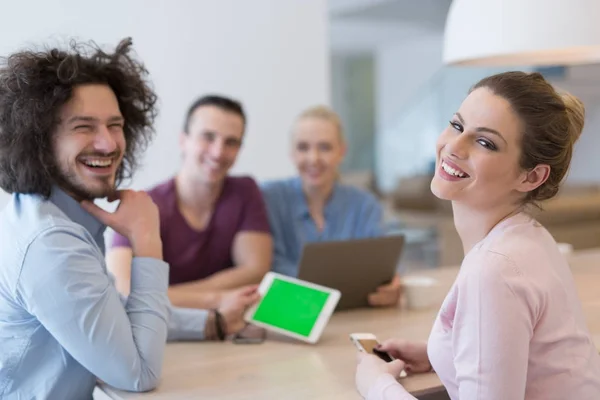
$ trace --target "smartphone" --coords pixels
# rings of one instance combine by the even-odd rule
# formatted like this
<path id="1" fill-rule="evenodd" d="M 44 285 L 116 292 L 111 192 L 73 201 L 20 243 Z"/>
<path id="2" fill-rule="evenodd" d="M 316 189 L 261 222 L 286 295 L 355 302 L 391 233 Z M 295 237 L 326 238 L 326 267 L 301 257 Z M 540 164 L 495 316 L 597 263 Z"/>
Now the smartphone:
<path id="1" fill-rule="evenodd" d="M 370 354 L 374 354 L 386 362 L 391 362 L 395 360 L 389 353 L 375 349 L 380 344 L 375 335 L 370 333 L 350 333 L 350 339 L 359 350 Z M 400 377 L 405 377 L 407 376 L 405 371 L 401 371 Z"/>
<path id="2" fill-rule="evenodd" d="M 233 336 L 233 343 L 240 344 L 259 344 L 265 341 L 266 337 L 266 329 L 250 324 L 249 324 L 239 332 Z"/>

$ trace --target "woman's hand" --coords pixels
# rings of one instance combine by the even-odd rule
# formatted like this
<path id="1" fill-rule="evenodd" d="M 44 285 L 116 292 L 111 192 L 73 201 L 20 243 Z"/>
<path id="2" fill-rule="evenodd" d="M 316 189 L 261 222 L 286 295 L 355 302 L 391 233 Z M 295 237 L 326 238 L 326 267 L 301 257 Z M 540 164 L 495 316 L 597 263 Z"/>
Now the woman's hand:
<path id="1" fill-rule="evenodd" d="M 388 363 L 376 356 L 362 352 L 358 352 L 358 362 L 355 379 L 357 388 L 362 397 L 366 398 L 370 390 L 374 386 L 381 376 L 388 374 L 395 378 L 394 379 L 398 378 L 405 366 L 404 362 L 398 359 Z"/>
<path id="2" fill-rule="evenodd" d="M 427 352 L 427 342 L 413 342 L 402 339 L 390 339 L 384 342 L 376 349 L 389 353 L 394 358 L 404 361 L 405 365 L 405 371 L 408 373 L 422 373 L 431 371 L 432 367 L 429 360 Z"/>

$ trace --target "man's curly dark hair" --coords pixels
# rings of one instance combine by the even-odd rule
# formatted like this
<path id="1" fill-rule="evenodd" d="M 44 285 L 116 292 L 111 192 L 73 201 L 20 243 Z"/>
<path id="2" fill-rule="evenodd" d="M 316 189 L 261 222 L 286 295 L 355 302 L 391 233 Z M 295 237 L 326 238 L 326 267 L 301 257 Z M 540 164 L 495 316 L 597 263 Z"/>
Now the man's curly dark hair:
<path id="1" fill-rule="evenodd" d="M 10 193 L 22 193 L 39 194 L 47 198 L 60 175 L 53 155 L 52 138 L 59 122 L 59 109 L 71 99 L 74 87 L 84 84 L 106 84 L 114 91 L 125 122 L 124 129 L 126 151 L 116 176 L 116 185 L 130 177 L 137 165 L 137 156 L 144 150 L 154 134 L 153 124 L 157 113 L 156 107 L 157 97 L 146 80 L 148 72 L 144 65 L 130 56 L 132 40 L 128 38 L 120 42 L 112 54 L 104 52 L 96 44 L 71 42 L 68 51 L 55 48 L 44 51 L 22 51 L 0 59 L 0 187 Z"/>

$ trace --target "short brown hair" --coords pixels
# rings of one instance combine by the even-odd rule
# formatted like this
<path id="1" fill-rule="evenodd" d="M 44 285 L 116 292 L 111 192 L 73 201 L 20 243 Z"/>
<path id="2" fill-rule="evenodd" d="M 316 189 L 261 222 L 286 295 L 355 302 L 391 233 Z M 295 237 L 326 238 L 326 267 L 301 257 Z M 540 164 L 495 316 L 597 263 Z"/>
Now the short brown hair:
<path id="1" fill-rule="evenodd" d="M 470 92 L 479 88 L 486 88 L 509 102 L 513 110 L 520 118 L 522 125 L 521 148 L 522 152 L 520 162 L 521 167 L 526 170 L 533 169 L 536 165 L 545 164 L 550 166 L 550 171 L 548 179 L 536 189 L 528 193 L 525 199 L 525 203 L 535 203 L 552 198 L 558 191 L 560 185 L 567 173 L 570 165 L 574 145 L 583 130 L 585 115 L 585 108 L 582 102 L 576 97 L 567 93 L 558 93 L 552 85 L 539 73 L 528 73 L 516 71 L 497 74 L 483 79 L 473 86 Z"/>
<path id="2" fill-rule="evenodd" d="M 210 106 L 216 107 L 223 111 L 237 115 L 242 119 L 244 126 L 247 124 L 247 118 L 242 105 L 239 101 L 224 96 L 211 94 L 212 95 L 206 95 L 195 100 L 188 109 L 185 120 L 183 132 L 188 133 L 191 118 L 193 114 L 199 107 Z"/>
<path id="3" fill-rule="evenodd" d="M 0 188 L 10 193 L 31 193 L 49 197 L 59 175 L 51 144 L 54 132 L 59 122 L 59 109 L 69 101 L 76 86 L 87 84 L 106 84 L 114 92 L 125 123 L 123 130 L 127 146 L 122 163 L 117 172 L 116 183 L 130 177 L 137 164 L 137 158 L 154 134 L 153 123 L 157 113 L 156 108 L 157 97 L 146 80 L 148 72 L 144 66 L 130 56 L 132 39 L 123 39 L 112 53 L 106 53 L 93 43 L 85 44 L 71 42 L 68 51 L 55 48 L 42 51 L 24 51 L 13 54 L 0 60 Z"/>

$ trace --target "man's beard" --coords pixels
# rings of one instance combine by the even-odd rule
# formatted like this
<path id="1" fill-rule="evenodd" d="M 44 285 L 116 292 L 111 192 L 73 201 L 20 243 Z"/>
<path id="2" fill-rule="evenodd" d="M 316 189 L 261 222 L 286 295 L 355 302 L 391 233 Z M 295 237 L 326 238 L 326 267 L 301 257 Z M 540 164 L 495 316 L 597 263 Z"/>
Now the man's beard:
<path id="1" fill-rule="evenodd" d="M 68 168 L 66 171 L 57 166 L 56 180 L 59 187 L 66 192 L 79 201 L 84 200 L 93 200 L 99 198 L 103 198 L 107 197 L 116 191 L 116 179 L 112 177 L 100 178 L 94 179 L 95 185 L 91 184 L 87 185 L 79 177 L 74 167 Z M 116 176 L 118 176 L 121 166 L 117 170 Z M 102 185 L 98 185 L 101 181 Z"/>

